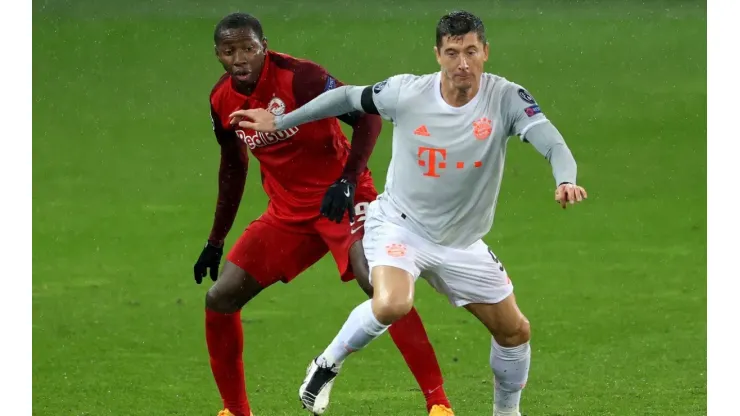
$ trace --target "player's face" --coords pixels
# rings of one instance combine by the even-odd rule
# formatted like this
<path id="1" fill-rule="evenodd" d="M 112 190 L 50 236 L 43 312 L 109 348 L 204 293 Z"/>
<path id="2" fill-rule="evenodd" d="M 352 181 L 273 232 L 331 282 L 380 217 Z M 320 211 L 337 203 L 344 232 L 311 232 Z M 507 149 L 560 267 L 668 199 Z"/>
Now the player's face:
<path id="1" fill-rule="evenodd" d="M 259 78 L 262 68 L 267 47 L 266 40 L 259 39 L 252 29 L 230 29 L 221 33 L 221 39 L 216 46 L 216 55 L 226 71 L 231 74 L 233 79 L 240 85 L 248 86 L 256 83 Z"/>
<path id="2" fill-rule="evenodd" d="M 455 88 L 462 89 L 468 89 L 478 84 L 489 52 L 488 44 L 483 44 L 476 33 L 472 32 L 461 36 L 446 36 L 443 40 L 443 44 L 439 47 L 435 46 L 435 51 L 438 63 L 440 64 L 443 75 L 450 81 Z"/>

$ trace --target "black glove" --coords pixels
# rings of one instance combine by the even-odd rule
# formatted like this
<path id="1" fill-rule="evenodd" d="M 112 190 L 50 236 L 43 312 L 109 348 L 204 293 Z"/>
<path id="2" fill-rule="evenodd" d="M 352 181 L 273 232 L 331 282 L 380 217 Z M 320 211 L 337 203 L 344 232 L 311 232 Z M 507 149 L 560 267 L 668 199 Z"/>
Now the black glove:
<path id="1" fill-rule="evenodd" d="M 197 284 L 201 284 L 203 279 L 207 274 L 209 268 L 210 270 L 210 279 L 215 282 L 218 277 L 218 270 L 223 252 L 223 248 L 213 244 L 209 240 L 206 244 L 194 266 L 194 278 Z"/>
<path id="2" fill-rule="evenodd" d="M 354 208 L 355 184 L 345 179 L 340 179 L 333 183 L 329 188 L 325 194 L 322 202 L 320 211 L 322 215 L 335 222 L 340 223 L 344 215 L 345 211 L 349 211 L 349 219 L 350 223 L 354 221 Z"/>

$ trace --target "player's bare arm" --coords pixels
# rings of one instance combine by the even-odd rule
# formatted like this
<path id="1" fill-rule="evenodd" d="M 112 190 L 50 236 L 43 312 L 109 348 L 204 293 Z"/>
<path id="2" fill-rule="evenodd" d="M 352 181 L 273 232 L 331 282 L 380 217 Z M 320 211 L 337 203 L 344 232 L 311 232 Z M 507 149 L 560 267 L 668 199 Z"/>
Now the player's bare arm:
<path id="1" fill-rule="evenodd" d="M 214 133 L 220 146 L 219 184 L 217 201 L 212 228 L 207 242 L 194 266 L 194 278 L 197 284 L 201 283 L 203 278 L 208 274 L 213 281 L 217 281 L 219 268 L 223 252 L 224 241 L 235 220 L 244 190 L 247 173 L 247 159 L 242 157 L 241 150 L 236 137 L 233 133 L 222 128 L 214 111 L 212 111 Z"/>
<path id="2" fill-rule="evenodd" d="M 222 246 L 227 235 L 232 227 L 237 214 L 244 191 L 247 174 L 247 166 L 246 158 L 242 159 L 242 152 L 238 143 L 235 139 L 221 144 L 221 160 L 219 168 L 219 176 L 218 200 L 214 217 L 214 224 L 209 239 L 212 243 Z"/>

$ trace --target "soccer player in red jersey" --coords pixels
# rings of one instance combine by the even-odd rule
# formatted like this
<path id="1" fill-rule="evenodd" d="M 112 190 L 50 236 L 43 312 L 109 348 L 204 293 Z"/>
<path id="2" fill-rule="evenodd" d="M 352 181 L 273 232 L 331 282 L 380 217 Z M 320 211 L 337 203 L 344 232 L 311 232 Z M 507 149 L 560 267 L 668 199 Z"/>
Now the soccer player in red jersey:
<path id="1" fill-rule="evenodd" d="M 343 85 L 318 64 L 268 50 L 261 23 L 252 15 L 237 13 L 226 16 L 217 24 L 214 35 L 216 55 L 226 72 L 215 85 L 210 96 L 213 129 L 221 150 L 217 209 L 210 237 L 194 267 L 194 278 L 199 285 L 207 273 L 216 282 L 208 291 L 206 298 L 206 337 L 212 371 L 225 407 L 221 415 L 250 416 L 251 410 L 247 397 L 243 363 L 243 330 L 240 318 L 241 308 L 264 289 L 279 281 L 287 283 L 329 252 L 333 255 L 343 281 L 355 280 L 369 297 L 373 291 L 368 279 L 368 269 L 362 246 L 364 208 L 378 196 L 366 163 L 368 151 L 352 150 L 340 127 L 338 119 L 353 127 L 353 138 L 373 146 L 381 129 L 380 117 L 356 112 L 268 134 L 232 127 L 228 117 L 235 109 L 264 108 L 277 115 L 293 111 L 325 91 Z M 424 393 L 430 415 L 451 415 L 439 365 L 420 318 L 414 309 L 390 328 L 389 332 Z M 259 162 L 263 187 L 270 199 L 266 212 L 248 225 L 228 255 L 220 277 L 218 273 L 225 238 L 232 226 L 243 194 L 248 164 L 247 147 Z M 347 221 L 333 222 L 320 214 L 332 212 L 335 219 L 337 210 L 348 210 Z"/>

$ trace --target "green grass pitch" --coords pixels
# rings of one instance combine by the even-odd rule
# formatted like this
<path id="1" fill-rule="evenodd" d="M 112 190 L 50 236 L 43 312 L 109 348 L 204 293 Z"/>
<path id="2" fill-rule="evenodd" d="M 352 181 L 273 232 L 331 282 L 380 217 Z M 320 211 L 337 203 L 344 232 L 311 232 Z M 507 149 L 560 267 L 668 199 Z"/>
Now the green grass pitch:
<path id="1" fill-rule="evenodd" d="M 579 181 L 591 194 L 587 203 L 564 212 L 555 205 L 550 167 L 532 147 L 511 139 L 495 226 L 486 238 L 512 274 L 521 307 L 533 324 L 533 364 L 522 407 L 527 415 L 705 415 L 706 411 L 706 7 L 704 2 L 658 1 L 438 1 L 308 2 L 166 1 L 51 1 L 33 2 L 33 398 L 35 415 L 216 415 L 220 404 L 208 363 L 204 335 L 203 301 L 208 285 L 195 286 L 191 270 L 209 230 L 215 203 L 218 148 L 209 125 L 208 92 L 221 73 L 212 51 L 212 29 L 221 16 L 236 10 L 253 12 L 262 19 L 271 48 L 319 62 L 347 83 L 366 84 L 403 72 L 424 73 L 438 70 L 432 51 L 436 19 L 452 8 L 465 8 L 484 18 L 492 45 L 488 70 L 527 86 L 564 135 L 579 164 Z M 246 370 L 251 401 L 257 415 L 301 415 L 296 391 L 308 362 L 332 338 L 351 309 L 365 297 L 354 284 L 340 285 L 332 258 L 326 257 L 291 285 L 278 285 L 260 295 L 244 312 Z M 459 415 L 490 415 L 492 390 L 488 334 L 465 310 L 456 310 L 421 281 L 416 301 L 444 371 L 448 393 Z M 334 392 L 331 415 L 424 415 L 422 396 L 388 336 L 349 360 Z M 229 245 L 266 204 L 254 158 L 245 196 Z M 390 153 L 391 126 L 387 123 L 370 164 L 381 187 Z"/>

